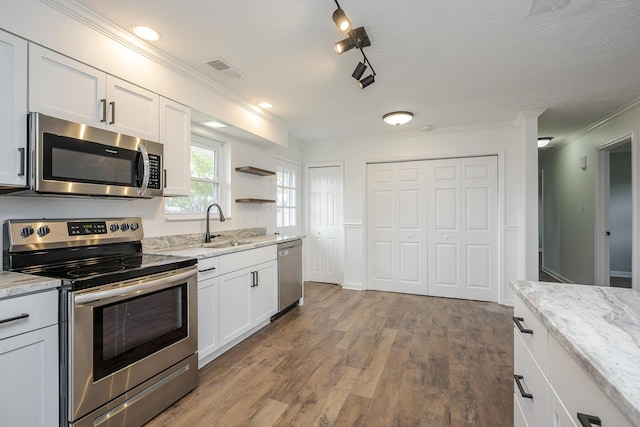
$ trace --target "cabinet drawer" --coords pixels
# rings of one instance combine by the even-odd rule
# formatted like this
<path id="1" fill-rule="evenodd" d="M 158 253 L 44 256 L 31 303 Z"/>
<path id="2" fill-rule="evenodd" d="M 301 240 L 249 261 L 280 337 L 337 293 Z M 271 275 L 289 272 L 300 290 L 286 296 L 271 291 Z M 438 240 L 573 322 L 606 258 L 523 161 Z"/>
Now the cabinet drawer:
<path id="1" fill-rule="evenodd" d="M 548 330 L 525 304 L 521 299 L 516 298 L 514 305 L 514 318 L 523 320 L 516 320 L 525 330 L 523 333 L 518 327 L 514 319 L 514 334 L 520 337 L 528 350 L 533 356 L 545 375 L 548 376 Z"/>
<path id="2" fill-rule="evenodd" d="M 551 385 L 548 385 L 548 412 L 549 418 L 546 426 L 563 427 L 578 427 L 577 418 L 571 416 Z"/>
<path id="3" fill-rule="evenodd" d="M 237 252 L 221 256 L 220 259 L 220 274 L 224 274 L 273 260 L 277 259 L 277 245 L 271 245 L 265 247 L 257 248 L 245 251 Z"/>
<path id="4" fill-rule="evenodd" d="M 603 427 L 631 427 L 632 423 L 620 412 L 611 400 L 587 374 L 555 338 L 551 337 L 549 341 L 549 381 L 563 403 L 576 425 L 580 425 L 576 414 L 581 413 L 599 417 Z"/>
<path id="5" fill-rule="evenodd" d="M 514 427 L 529 427 L 517 399 L 514 398 Z"/>
<path id="6" fill-rule="evenodd" d="M 199 259 L 197 265 L 199 289 L 201 287 L 200 284 L 202 281 L 210 278 L 217 277 L 220 273 L 220 265 L 219 257 L 213 257 L 209 258 Z"/>
<path id="7" fill-rule="evenodd" d="M 547 418 L 547 379 L 536 362 L 533 358 L 520 336 L 516 334 L 514 337 L 514 374 L 520 376 L 519 382 L 523 389 L 521 392 L 518 386 L 518 382 L 514 377 L 514 399 L 518 402 L 528 426 L 544 426 Z M 529 397 L 525 397 L 522 392 L 529 394 Z"/>
<path id="8" fill-rule="evenodd" d="M 25 316 L 18 319 L 0 324 L 0 339 L 6 338 L 59 323 L 58 322 L 58 294 L 57 290 L 50 291 L 6 299 L 0 301 L 0 321 Z"/>

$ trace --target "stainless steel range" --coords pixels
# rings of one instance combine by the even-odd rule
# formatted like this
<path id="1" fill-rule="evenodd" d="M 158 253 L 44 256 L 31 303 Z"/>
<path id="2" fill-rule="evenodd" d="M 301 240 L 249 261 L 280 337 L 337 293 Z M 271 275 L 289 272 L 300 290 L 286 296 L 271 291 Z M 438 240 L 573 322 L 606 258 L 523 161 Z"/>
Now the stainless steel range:
<path id="1" fill-rule="evenodd" d="M 7 220 L 4 225 L 4 269 L 62 279 L 60 302 L 61 426 L 140 426 L 197 386 L 197 288 L 195 259 L 143 254 L 141 242 L 143 235 L 140 218 L 103 219 Z"/>

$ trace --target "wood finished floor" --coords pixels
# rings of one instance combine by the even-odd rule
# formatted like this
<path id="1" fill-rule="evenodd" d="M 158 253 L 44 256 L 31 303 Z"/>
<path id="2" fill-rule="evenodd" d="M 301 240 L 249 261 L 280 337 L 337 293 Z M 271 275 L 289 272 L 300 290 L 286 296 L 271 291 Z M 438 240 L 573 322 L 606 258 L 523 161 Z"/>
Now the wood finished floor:
<path id="1" fill-rule="evenodd" d="M 176 426 L 409 426 L 459 427 L 476 426 L 496 427 L 513 425 L 513 343 L 512 308 L 489 303 L 369 291 L 364 292 L 344 290 L 335 285 L 309 282 L 305 284 L 305 305 L 294 309 L 200 370 L 199 387 L 148 423 L 147 427 Z"/>

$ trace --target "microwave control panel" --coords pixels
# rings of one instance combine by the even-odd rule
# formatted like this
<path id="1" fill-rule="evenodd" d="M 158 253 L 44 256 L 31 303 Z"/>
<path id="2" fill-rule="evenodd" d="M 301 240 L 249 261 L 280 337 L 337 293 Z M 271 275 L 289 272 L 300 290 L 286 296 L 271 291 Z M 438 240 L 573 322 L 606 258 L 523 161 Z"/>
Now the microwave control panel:
<path id="1" fill-rule="evenodd" d="M 149 154 L 149 179 L 148 188 L 155 189 L 161 189 L 161 177 L 160 173 L 161 169 L 161 157 L 157 155 L 153 154 Z"/>

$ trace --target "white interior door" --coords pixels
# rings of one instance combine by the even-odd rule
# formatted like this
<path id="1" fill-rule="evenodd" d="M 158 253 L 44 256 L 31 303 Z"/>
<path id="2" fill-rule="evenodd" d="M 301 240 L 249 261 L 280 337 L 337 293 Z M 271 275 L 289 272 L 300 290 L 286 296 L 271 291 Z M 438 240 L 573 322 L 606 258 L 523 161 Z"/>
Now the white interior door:
<path id="1" fill-rule="evenodd" d="M 426 193 L 425 189 L 426 169 L 426 161 L 372 164 L 367 166 L 367 215 L 368 225 L 367 251 L 368 285 L 369 289 L 427 295 L 426 256 Z"/>
<path id="2" fill-rule="evenodd" d="M 498 301 L 497 252 L 497 157 L 480 157 L 429 161 L 427 168 L 427 182 L 429 205 L 427 214 L 428 224 L 428 278 L 428 295 L 478 300 L 491 301 Z"/>
<path id="3" fill-rule="evenodd" d="M 308 280 L 320 282 L 342 284 L 342 279 L 342 195 L 343 189 L 342 166 L 331 166 L 327 167 L 309 167 L 309 259 Z"/>

